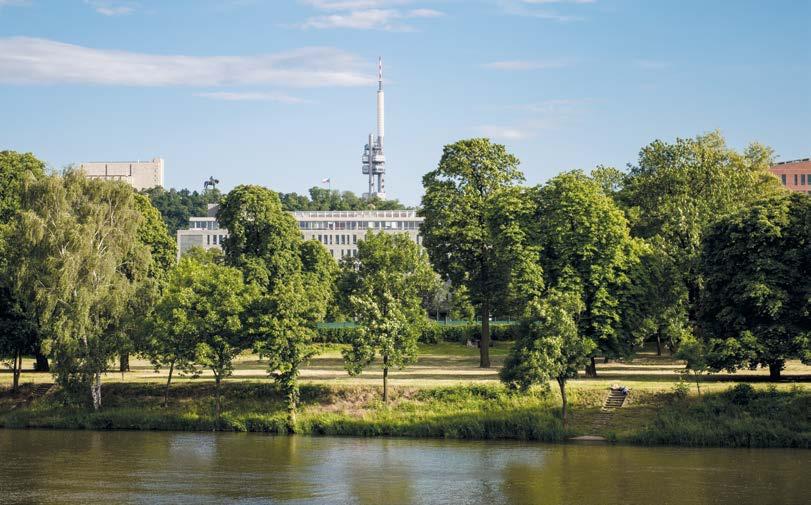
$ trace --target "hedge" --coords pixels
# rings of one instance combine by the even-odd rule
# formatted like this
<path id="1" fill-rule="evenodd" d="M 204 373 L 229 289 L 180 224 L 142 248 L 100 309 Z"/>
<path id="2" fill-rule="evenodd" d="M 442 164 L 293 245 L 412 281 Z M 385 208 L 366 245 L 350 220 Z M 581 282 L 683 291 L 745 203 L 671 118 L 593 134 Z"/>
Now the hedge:
<path id="1" fill-rule="evenodd" d="M 474 341 L 478 339 L 481 331 L 480 323 L 473 323 L 449 325 L 440 324 L 435 322 L 431 322 L 421 329 L 419 341 L 423 343 L 437 343 L 441 341 L 463 343 L 469 340 Z M 345 326 L 337 327 L 319 326 L 315 340 L 318 343 L 351 343 L 359 333 L 361 327 L 355 326 Z M 513 340 L 517 338 L 518 325 L 514 323 L 491 323 L 491 339 L 499 341 Z"/>

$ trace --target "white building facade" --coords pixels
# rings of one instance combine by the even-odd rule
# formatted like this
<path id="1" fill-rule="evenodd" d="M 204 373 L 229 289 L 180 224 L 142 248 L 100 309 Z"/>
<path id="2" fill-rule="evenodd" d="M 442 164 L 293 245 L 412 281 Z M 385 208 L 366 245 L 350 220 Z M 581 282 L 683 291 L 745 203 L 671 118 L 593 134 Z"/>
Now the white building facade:
<path id="1" fill-rule="evenodd" d="M 126 182 L 138 190 L 148 189 L 158 186 L 163 187 L 164 181 L 164 160 L 160 158 L 155 158 L 150 161 L 90 162 L 82 162 L 77 166 L 86 173 L 87 178 L 93 178 Z"/>
<path id="2" fill-rule="evenodd" d="M 304 240 L 316 240 L 323 244 L 336 261 L 344 257 L 357 255 L 357 242 L 362 240 L 367 232 L 406 233 L 417 245 L 422 243 L 418 230 L 423 219 L 413 210 L 383 210 L 379 211 L 298 211 L 290 213 L 296 220 Z M 223 240 L 228 236 L 227 230 L 220 228 L 215 218 L 217 207 L 210 204 L 207 217 L 191 217 L 188 229 L 177 231 L 178 256 L 193 247 L 200 247 L 204 249 L 220 248 Z"/>

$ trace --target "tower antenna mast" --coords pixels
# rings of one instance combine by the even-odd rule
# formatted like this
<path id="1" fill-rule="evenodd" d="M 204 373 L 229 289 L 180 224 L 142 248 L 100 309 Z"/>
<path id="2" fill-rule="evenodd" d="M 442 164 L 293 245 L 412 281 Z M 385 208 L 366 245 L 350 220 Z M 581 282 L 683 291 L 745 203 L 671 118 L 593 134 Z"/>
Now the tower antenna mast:
<path id="1" fill-rule="evenodd" d="M 386 160 L 384 152 L 385 122 L 383 80 L 383 66 L 382 57 L 380 57 L 378 63 L 377 119 L 377 134 L 369 134 L 362 158 L 362 173 L 368 176 L 368 191 L 363 195 L 369 199 L 376 197 L 380 199 L 386 199 L 384 177 Z"/>

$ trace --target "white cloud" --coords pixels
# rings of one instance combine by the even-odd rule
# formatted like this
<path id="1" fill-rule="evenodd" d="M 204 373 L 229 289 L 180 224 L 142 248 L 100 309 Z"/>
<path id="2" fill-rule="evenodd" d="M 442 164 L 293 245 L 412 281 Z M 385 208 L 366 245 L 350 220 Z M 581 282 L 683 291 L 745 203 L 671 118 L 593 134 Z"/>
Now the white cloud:
<path id="1" fill-rule="evenodd" d="M 515 127 L 496 125 L 482 125 L 477 128 L 478 132 L 483 136 L 496 139 L 511 140 L 525 140 L 535 136 L 535 131 L 529 128 L 523 127 Z"/>
<path id="2" fill-rule="evenodd" d="M 545 4 L 562 4 L 566 3 L 575 4 L 587 4 L 596 3 L 596 0 L 521 0 L 522 3 L 534 5 Z"/>
<path id="3" fill-rule="evenodd" d="M 85 3 L 94 8 L 97 13 L 107 16 L 113 16 L 128 15 L 135 11 L 137 4 L 133 2 L 116 0 L 85 0 Z"/>
<path id="4" fill-rule="evenodd" d="M 265 84 L 290 87 L 358 86 L 374 83 L 373 77 L 358 69 L 366 67 L 361 59 L 349 53 L 331 47 L 311 47 L 264 55 L 248 56 L 207 56 L 161 55 L 104 49 L 97 49 L 39 38 L 19 37 L 0 38 L 0 83 L 70 83 L 139 86 L 211 86 Z"/>
<path id="5" fill-rule="evenodd" d="M 512 15 L 557 21 L 562 23 L 583 20 L 583 16 L 563 13 L 558 10 L 552 10 L 548 9 L 555 6 L 559 9 L 596 3 L 596 0 L 496 0 L 505 13 Z"/>
<path id="6" fill-rule="evenodd" d="M 307 4 L 317 9 L 324 10 L 353 10 L 366 9 L 381 8 L 408 4 L 413 2 L 413 0 L 303 0 L 303 3 Z"/>
<path id="7" fill-rule="evenodd" d="M 561 68 L 566 66 L 566 62 L 558 61 L 524 60 L 504 60 L 489 63 L 482 65 L 486 68 L 500 70 L 532 70 L 556 68 Z"/>
<path id="8" fill-rule="evenodd" d="M 571 124 L 575 120 L 582 115 L 587 104 L 593 103 L 592 99 L 551 99 L 535 103 L 514 105 L 502 108 L 505 110 L 516 111 L 522 116 L 515 120 L 513 125 L 503 125 L 489 124 L 477 127 L 478 134 L 498 139 L 519 141 L 535 137 L 543 130 L 556 130 Z"/>
<path id="9" fill-rule="evenodd" d="M 202 92 L 193 94 L 199 97 L 227 101 L 269 101 L 288 104 L 295 104 L 312 103 L 308 100 L 280 93 L 270 92 Z"/>
<path id="10" fill-rule="evenodd" d="M 341 28 L 367 30 L 402 31 L 413 31 L 414 27 L 405 21 L 421 18 L 436 18 L 445 14 L 434 9 L 424 8 L 404 9 L 395 7 L 413 3 L 412 0 L 305 0 L 305 3 L 318 10 L 330 12 L 329 13 L 308 18 L 297 26 L 304 29 L 318 29 Z"/>

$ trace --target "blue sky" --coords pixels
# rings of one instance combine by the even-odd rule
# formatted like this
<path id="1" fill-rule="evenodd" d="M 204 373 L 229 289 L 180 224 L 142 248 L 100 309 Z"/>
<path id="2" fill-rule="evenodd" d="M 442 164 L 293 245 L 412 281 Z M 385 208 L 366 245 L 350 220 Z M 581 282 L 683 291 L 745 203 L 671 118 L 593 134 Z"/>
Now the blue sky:
<path id="1" fill-rule="evenodd" d="M 0 148 L 34 152 L 55 168 L 77 161 L 166 158 L 166 186 L 201 188 L 203 180 L 214 174 L 226 189 L 242 183 L 259 183 L 281 191 L 303 191 L 330 176 L 334 188 L 362 193 L 365 183 L 359 161 L 366 135 L 375 127 L 376 59 L 385 58 L 387 187 L 390 196 L 412 204 L 420 201 L 422 175 L 436 166 L 443 145 L 461 138 L 489 135 L 520 157 L 528 182 L 539 183 L 564 170 L 633 163 L 640 148 L 656 138 L 671 140 L 720 128 L 732 147 L 741 148 L 754 139 L 772 146 L 783 160 L 811 156 L 811 5 L 810 1 L 492 0 L 0 0 Z"/>

